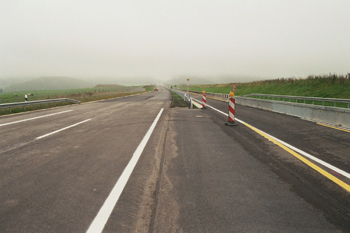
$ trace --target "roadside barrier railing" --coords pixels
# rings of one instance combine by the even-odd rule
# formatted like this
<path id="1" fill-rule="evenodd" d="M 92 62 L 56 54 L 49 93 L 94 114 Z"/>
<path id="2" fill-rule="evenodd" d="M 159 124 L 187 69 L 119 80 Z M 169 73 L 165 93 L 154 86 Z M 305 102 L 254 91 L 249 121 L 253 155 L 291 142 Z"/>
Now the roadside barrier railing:
<path id="1" fill-rule="evenodd" d="M 81 102 L 73 99 L 65 98 L 59 98 L 57 99 L 52 99 L 33 101 L 22 102 L 10 103 L 0 104 L 0 109 L 7 108 L 8 108 L 10 113 L 11 113 L 11 108 L 23 107 L 25 109 L 26 106 L 35 105 L 45 104 L 63 102 L 69 102 L 79 104 Z"/>
<path id="2" fill-rule="evenodd" d="M 254 98 L 272 100 L 280 101 L 297 103 L 308 104 L 316 105 L 329 106 L 346 108 L 350 108 L 350 99 L 344 99 L 330 98 L 310 97 L 294 96 L 280 95 L 260 94 L 248 94 L 250 95 L 245 95 L 242 97 L 247 97 Z"/>
<path id="3" fill-rule="evenodd" d="M 350 130 L 350 99 L 325 98 L 313 97 L 290 96 L 284 95 L 253 94 L 251 95 L 241 96 L 235 96 L 236 104 L 262 109 L 298 117 L 319 123 L 324 123 L 342 127 Z M 209 96 L 227 101 L 229 101 L 228 95 L 219 93 L 207 93 L 207 96 Z M 201 92 L 194 92 L 199 94 Z"/>
<path id="4" fill-rule="evenodd" d="M 182 92 L 181 90 L 175 89 L 171 89 L 167 87 L 164 87 L 167 89 L 174 92 L 184 99 L 184 101 L 188 102 L 189 104 L 190 102 L 190 107 L 192 110 L 193 106 L 193 103 L 192 98 L 189 94 L 189 93 Z"/>
<path id="5" fill-rule="evenodd" d="M 246 97 L 250 98 L 263 99 L 274 101 L 279 101 L 295 103 L 300 104 L 308 104 L 315 105 L 328 106 L 342 108 L 346 108 L 350 109 L 350 99 L 327 98 L 315 97 L 292 96 L 284 95 L 282 95 L 260 94 L 256 93 L 257 94 L 252 94 L 241 96 L 237 96 L 234 98 L 242 98 Z M 229 100 L 230 97 L 229 94 L 218 93 L 214 93 L 206 92 L 207 96 L 216 97 L 224 99 Z M 203 92 L 195 91 L 189 91 L 191 92 L 200 94 Z"/>

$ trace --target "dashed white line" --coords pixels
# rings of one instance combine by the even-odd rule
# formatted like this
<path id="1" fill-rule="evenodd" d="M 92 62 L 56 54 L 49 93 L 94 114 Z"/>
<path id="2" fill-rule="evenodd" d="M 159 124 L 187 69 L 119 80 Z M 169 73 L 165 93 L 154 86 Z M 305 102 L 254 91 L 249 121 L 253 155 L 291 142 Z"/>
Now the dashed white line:
<path id="1" fill-rule="evenodd" d="M 95 218 L 86 233 L 98 233 L 102 232 L 104 227 L 120 196 L 128 180 L 146 145 L 160 117 L 164 109 L 162 108 L 144 137 L 139 145 L 133 154 L 131 159 L 120 177 L 112 190 Z"/>
<path id="2" fill-rule="evenodd" d="M 68 111 L 57 112 L 59 113 L 54 113 L 46 115 L 36 117 L 32 118 L 25 119 L 17 121 L 7 123 L 1 124 L 0 123 L 0 127 L 3 126 L 9 125 L 22 122 L 28 121 L 41 118 L 47 117 L 60 114 L 72 111 L 73 110 L 66 110 Z"/>
<path id="3" fill-rule="evenodd" d="M 79 122 L 77 123 L 66 127 L 55 131 L 41 136 L 36 138 L 36 140 L 42 139 L 43 138 L 54 134 L 70 128 L 74 127 L 78 125 L 86 122 L 91 120 L 92 119 L 88 119 L 86 120 L 85 120 L 81 122 Z"/>

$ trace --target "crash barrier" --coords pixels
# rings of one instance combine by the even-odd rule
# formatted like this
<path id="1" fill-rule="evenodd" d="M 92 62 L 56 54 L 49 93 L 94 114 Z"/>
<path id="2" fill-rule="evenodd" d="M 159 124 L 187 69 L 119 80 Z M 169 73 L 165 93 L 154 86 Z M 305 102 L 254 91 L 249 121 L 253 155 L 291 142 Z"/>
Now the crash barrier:
<path id="1" fill-rule="evenodd" d="M 236 104 L 262 109 L 279 113 L 298 117 L 315 122 L 319 122 L 342 126 L 350 129 L 350 99 L 323 98 L 313 97 L 288 96 L 282 95 L 252 94 L 240 97 L 235 96 Z M 206 92 L 207 96 L 209 96 L 227 101 L 229 100 L 229 95 L 220 93 L 210 93 Z M 191 91 L 195 93 L 200 93 L 202 92 L 197 92 Z M 344 107 L 339 107 L 341 105 Z"/>
<path id="2" fill-rule="evenodd" d="M 126 87 L 122 89 L 112 90 L 109 92 L 108 90 L 104 90 L 107 91 L 102 93 L 106 96 L 107 96 L 111 93 L 112 95 L 116 93 L 128 93 L 145 92 L 146 90 L 145 88 L 141 87 Z M 50 99 L 53 98 L 57 97 L 59 95 L 53 94 L 43 94 L 39 93 L 34 95 L 28 94 L 29 99 L 33 100 L 44 100 L 48 98 Z M 23 99 L 24 101 L 24 95 L 22 96 L 17 96 L 12 98 L 0 99 L 0 104 L 3 103 L 7 103 L 22 102 Z M 83 100 L 85 96 L 85 95 L 90 96 L 91 93 L 76 93 L 76 97 L 74 98 L 78 99 Z M 96 90 L 98 94 L 101 90 Z M 103 92 L 104 88 L 101 88 Z"/>
<path id="3" fill-rule="evenodd" d="M 236 97 L 236 102 L 241 105 L 248 106 L 271 111 L 285 114 L 298 117 L 309 120 L 317 122 L 322 122 L 346 127 L 350 129 L 350 109 L 344 108 L 326 106 L 314 105 L 299 103 L 287 102 L 262 99 L 255 99 L 247 97 Z"/>
<path id="4" fill-rule="evenodd" d="M 190 102 L 190 108 L 193 109 L 193 101 L 191 96 L 187 93 L 185 93 L 179 90 L 175 89 L 170 89 L 166 87 L 164 87 L 170 91 L 173 91 L 174 92 L 184 99 L 184 101 L 188 102 L 189 104 Z"/>
<path id="5" fill-rule="evenodd" d="M 339 107 L 350 108 L 350 99 L 344 99 L 328 98 L 310 97 L 294 96 L 280 95 L 260 94 L 248 94 L 250 95 L 246 95 L 243 97 L 248 97 L 261 99 L 274 100 L 287 102 L 291 102 L 316 105 L 328 106 Z"/>
<path id="6" fill-rule="evenodd" d="M 20 102 L 14 103 L 10 103 L 0 104 L 0 109 L 7 108 L 8 108 L 10 113 L 11 113 L 11 108 L 22 107 L 25 111 L 25 107 L 31 105 L 47 104 L 52 103 L 65 102 L 69 102 L 73 103 L 80 104 L 80 101 L 75 100 L 67 98 L 60 98 L 56 99 L 51 99 L 34 101 Z"/>

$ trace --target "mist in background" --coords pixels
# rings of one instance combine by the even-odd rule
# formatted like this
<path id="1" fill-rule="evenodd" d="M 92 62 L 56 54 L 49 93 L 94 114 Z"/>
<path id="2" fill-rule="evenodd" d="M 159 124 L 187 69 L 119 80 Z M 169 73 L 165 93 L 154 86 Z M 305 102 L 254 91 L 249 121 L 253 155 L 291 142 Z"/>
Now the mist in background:
<path id="1" fill-rule="evenodd" d="M 98 83 L 141 84 L 165 82 L 180 82 L 191 76 L 191 82 L 208 83 L 238 82 L 285 77 L 304 77 L 310 74 L 326 74 L 331 73 L 344 74 L 349 72 L 350 58 L 350 1 L 346 0 L 214 0 L 171 0 L 167 1 L 151 0 L 106 0 L 102 1 L 84 0 L 52 0 L 10 1 L 0 0 L 0 87 L 15 81 L 31 78 L 58 76 L 77 78 L 89 83 Z"/>

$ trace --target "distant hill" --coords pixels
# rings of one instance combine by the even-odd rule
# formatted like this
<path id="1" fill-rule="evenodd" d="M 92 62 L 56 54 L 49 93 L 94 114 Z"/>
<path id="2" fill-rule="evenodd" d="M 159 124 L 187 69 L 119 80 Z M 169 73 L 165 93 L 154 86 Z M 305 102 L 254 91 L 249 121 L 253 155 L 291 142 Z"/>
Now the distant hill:
<path id="1" fill-rule="evenodd" d="M 39 78 L 26 81 L 19 83 L 12 84 L 5 88 L 4 89 L 5 92 L 25 91 L 46 90 L 52 90 L 73 89 L 77 89 L 82 88 L 91 87 L 90 83 L 79 79 L 66 77 L 41 77 L 43 78 Z"/>
<path id="2" fill-rule="evenodd" d="M 95 86 L 97 88 L 102 87 L 100 88 L 105 87 L 123 87 L 123 85 L 113 84 L 99 84 Z"/>
<path id="3" fill-rule="evenodd" d="M 108 84 L 117 84 L 127 86 L 144 85 L 155 84 L 161 82 L 161 81 L 154 78 L 145 76 L 144 77 L 140 77 L 134 76 L 136 77 L 86 77 L 86 81 L 87 80 L 94 85 L 103 84 L 103 83 Z"/>
<path id="4" fill-rule="evenodd" d="M 173 84 L 177 85 L 182 84 L 188 85 L 187 84 L 193 85 L 191 84 L 213 84 L 228 83 L 247 82 L 252 81 L 263 78 L 257 78 L 252 76 L 236 75 L 227 75 L 207 76 L 193 76 L 189 75 L 189 76 L 182 75 L 180 76 L 175 76 L 171 78 L 171 79 L 164 82 L 166 84 Z M 187 82 L 187 78 L 191 79 Z"/>

